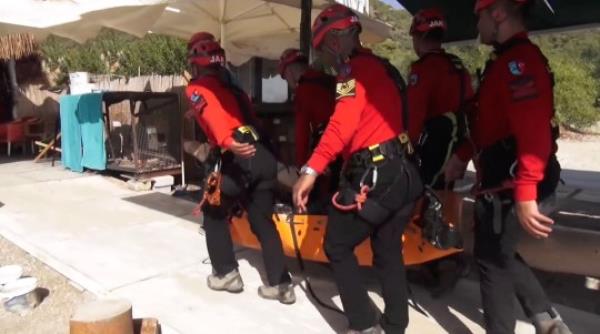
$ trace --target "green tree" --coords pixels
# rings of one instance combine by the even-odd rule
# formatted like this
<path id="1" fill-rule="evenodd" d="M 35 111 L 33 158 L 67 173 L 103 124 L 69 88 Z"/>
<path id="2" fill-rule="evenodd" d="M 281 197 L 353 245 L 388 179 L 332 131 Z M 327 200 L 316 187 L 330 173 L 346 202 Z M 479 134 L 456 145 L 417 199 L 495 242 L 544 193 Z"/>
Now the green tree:
<path id="1" fill-rule="evenodd" d="M 374 17 L 390 25 L 391 27 L 391 37 L 384 41 L 375 45 L 369 45 L 375 53 L 390 60 L 399 70 L 405 73 L 408 72 L 409 67 L 412 62 L 417 59 L 412 47 L 412 40 L 408 33 L 412 18 L 409 12 L 394 9 L 390 6 L 380 1 L 371 1 Z"/>
<path id="2" fill-rule="evenodd" d="M 555 93 L 555 106 L 557 118 L 562 124 L 580 129 L 586 128 L 598 122 L 600 111 L 595 103 L 599 95 L 598 83 L 594 78 L 591 66 L 584 63 L 576 63 L 570 58 L 566 56 L 561 57 L 553 57 L 550 62 L 554 72 L 556 80 Z"/>
<path id="3" fill-rule="evenodd" d="M 54 36 L 50 36 L 42 45 L 42 49 L 48 69 L 52 72 L 60 72 L 59 83 L 65 82 L 69 72 L 82 71 L 98 74 L 107 74 L 125 76 L 130 76 L 156 74 L 165 75 L 182 73 L 186 66 L 186 43 L 181 39 L 162 35 L 150 34 L 141 39 L 115 30 L 105 29 L 97 37 L 82 44 L 78 44 L 70 40 Z"/>

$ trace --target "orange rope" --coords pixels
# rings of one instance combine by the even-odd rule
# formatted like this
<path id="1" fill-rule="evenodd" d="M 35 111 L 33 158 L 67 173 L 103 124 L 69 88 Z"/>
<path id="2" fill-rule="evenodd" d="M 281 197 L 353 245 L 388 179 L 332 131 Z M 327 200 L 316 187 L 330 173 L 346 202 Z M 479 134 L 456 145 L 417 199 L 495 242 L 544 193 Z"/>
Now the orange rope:
<path id="1" fill-rule="evenodd" d="M 205 190 L 201 200 L 198 204 L 192 211 L 192 215 L 196 217 L 200 216 L 202 212 L 203 205 L 207 202 L 211 205 L 215 206 L 219 206 L 221 202 L 220 199 L 220 189 L 221 177 L 217 174 L 211 173 L 208 177 L 205 186 Z M 216 189 L 213 192 L 209 193 L 208 189 L 212 188 Z"/>
<path id="2" fill-rule="evenodd" d="M 342 211 L 350 211 L 355 210 L 360 211 L 367 199 L 367 196 L 370 191 L 371 190 L 369 186 L 364 185 L 361 188 L 359 193 L 355 195 L 354 199 L 355 203 L 354 204 L 344 205 L 340 204 L 337 200 L 339 196 L 339 192 L 335 193 L 332 198 L 332 204 L 338 209 Z"/>

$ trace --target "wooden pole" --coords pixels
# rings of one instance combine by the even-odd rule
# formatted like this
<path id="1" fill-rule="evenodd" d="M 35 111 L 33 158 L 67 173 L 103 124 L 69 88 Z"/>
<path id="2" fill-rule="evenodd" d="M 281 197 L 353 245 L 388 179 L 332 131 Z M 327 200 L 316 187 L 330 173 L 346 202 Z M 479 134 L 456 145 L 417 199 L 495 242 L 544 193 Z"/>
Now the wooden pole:
<path id="1" fill-rule="evenodd" d="M 300 35 L 300 51 L 308 57 L 310 57 L 311 33 L 311 22 L 312 0 L 302 0 L 301 7 L 301 12 Z"/>

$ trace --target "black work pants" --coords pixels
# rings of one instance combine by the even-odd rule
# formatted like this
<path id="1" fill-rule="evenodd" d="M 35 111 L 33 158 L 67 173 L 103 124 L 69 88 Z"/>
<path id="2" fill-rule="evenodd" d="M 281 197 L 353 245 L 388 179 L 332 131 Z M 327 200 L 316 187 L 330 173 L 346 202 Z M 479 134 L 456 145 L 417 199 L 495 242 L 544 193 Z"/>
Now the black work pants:
<path id="1" fill-rule="evenodd" d="M 276 183 L 276 163 L 274 157 L 261 144 L 257 144 L 257 151 L 255 157 L 248 159 L 243 159 L 229 155 L 223 157 L 221 196 L 221 205 L 217 207 L 206 205 L 204 209 L 204 229 L 206 233 L 207 247 L 212 266 L 217 275 L 224 275 L 238 267 L 233 250 L 233 245 L 228 222 L 232 208 L 235 204 L 240 203 L 247 209 L 248 217 L 252 232 L 256 235 L 261 245 L 263 258 L 269 285 L 273 286 L 278 284 L 292 282 L 285 264 L 285 260 L 281 240 L 272 219 L 274 200 L 273 189 Z"/>
<path id="2" fill-rule="evenodd" d="M 341 211 L 334 207 L 330 208 L 324 248 L 331 265 L 336 283 L 338 287 L 343 307 L 351 329 L 364 330 L 377 324 L 378 315 L 371 302 L 359 270 L 359 266 L 354 251 L 357 246 L 366 239 L 370 237 L 373 254 L 373 264 L 381 284 L 385 308 L 381 324 L 387 333 L 404 333 L 408 323 L 407 285 L 402 253 L 402 234 L 409 221 L 414 205 L 414 195 L 403 194 L 402 189 L 412 188 L 415 194 L 422 190 L 422 185 L 415 166 L 400 159 L 378 169 L 378 181 L 373 192 L 368 197 L 390 207 L 396 205 L 387 219 L 379 224 L 370 223 L 360 217 L 356 211 Z M 410 169 L 413 178 L 409 180 L 402 178 L 398 179 L 398 175 L 404 172 L 404 168 Z M 360 171 L 350 178 L 350 183 L 356 187 L 362 173 Z"/>
<path id="3" fill-rule="evenodd" d="M 514 298 L 516 296 L 525 313 L 529 317 L 539 313 L 550 311 L 551 304 L 539 282 L 532 271 L 518 253 L 516 249 L 520 238 L 525 232 L 522 228 L 515 214 L 511 193 L 498 196 L 496 203 L 499 207 L 494 211 L 494 200 L 490 198 L 480 197 L 476 200 L 475 209 L 475 243 L 474 254 L 478 265 L 480 277 L 480 287 L 482 299 L 486 332 L 490 334 L 503 334 L 514 333 L 516 321 Z M 540 211 L 544 212 L 550 206 L 552 199 L 540 202 Z"/>

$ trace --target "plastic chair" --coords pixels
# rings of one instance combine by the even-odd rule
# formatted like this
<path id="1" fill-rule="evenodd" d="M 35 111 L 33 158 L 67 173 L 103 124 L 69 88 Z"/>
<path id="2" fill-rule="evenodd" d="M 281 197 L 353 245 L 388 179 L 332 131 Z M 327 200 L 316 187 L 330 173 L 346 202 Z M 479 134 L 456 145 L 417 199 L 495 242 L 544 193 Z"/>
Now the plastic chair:
<path id="1" fill-rule="evenodd" d="M 47 135 L 45 129 L 45 124 L 41 119 L 37 117 L 33 117 L 29 116 L 30 117 L 23 117 L 21 120 L 25 123 L 25 127 L 24 125 L 26 140 L 31 144 L 31 152 L 35 154 L 35 141 L 40 141 L 46 139 Z"/>
<path id="2" fill-rule="evenodd" d="M 0 143 L 7 143 L 7 155 L 11 157 L 11 152 L 13 144 L 20 143 L 25 144 L 27 140 L 25 133 L 25 127 L 26 123 L 22 121 L 12 121 L 14 122 L 5 123 L 1 125 L 3 129 L 0 132 Z"/>

